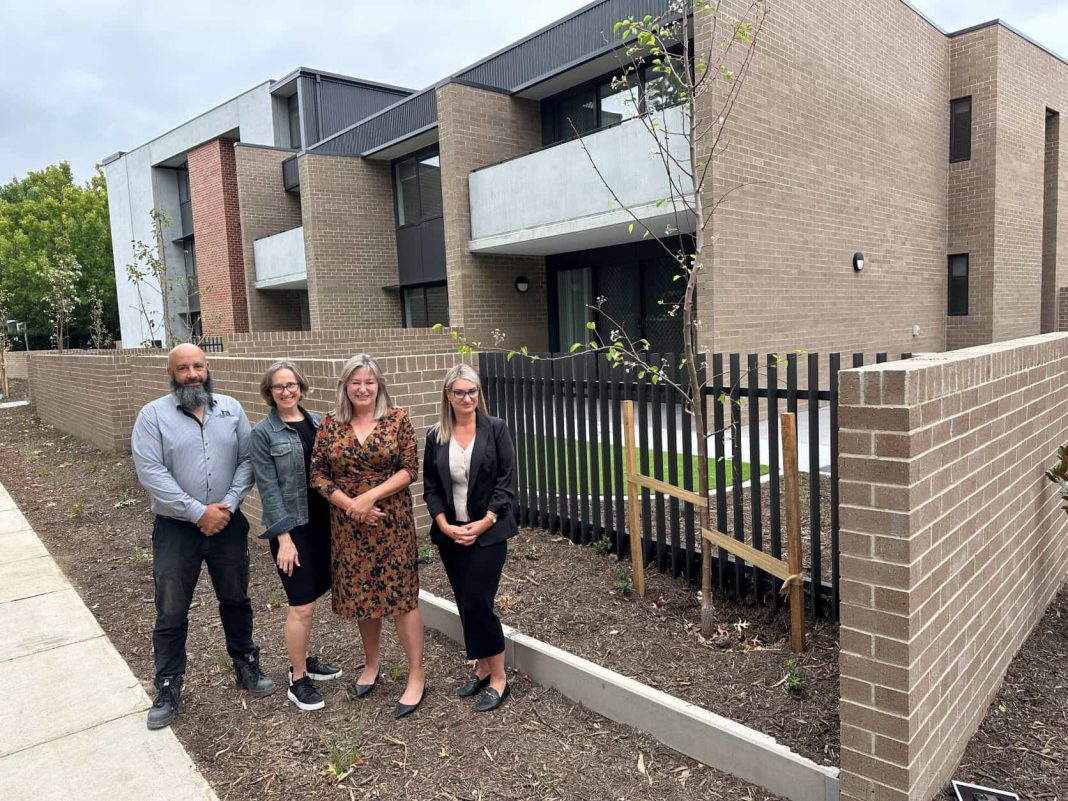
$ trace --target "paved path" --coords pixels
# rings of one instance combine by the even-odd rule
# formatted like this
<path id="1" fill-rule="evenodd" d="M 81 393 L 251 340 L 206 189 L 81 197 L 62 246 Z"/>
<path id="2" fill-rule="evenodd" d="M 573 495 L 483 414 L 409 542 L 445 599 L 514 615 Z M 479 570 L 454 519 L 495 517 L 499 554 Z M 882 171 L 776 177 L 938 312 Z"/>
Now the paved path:
<path id="1" fill-rule="evenodd" d="M 115 801 L 157 799 L 172 801 L 216 801 L 216 796 L 170 729 L 150 733 L 145 722 L 150 699 L 1 484 L 0 487 L 0 740 L 0 799 L 7 801 Z"/>

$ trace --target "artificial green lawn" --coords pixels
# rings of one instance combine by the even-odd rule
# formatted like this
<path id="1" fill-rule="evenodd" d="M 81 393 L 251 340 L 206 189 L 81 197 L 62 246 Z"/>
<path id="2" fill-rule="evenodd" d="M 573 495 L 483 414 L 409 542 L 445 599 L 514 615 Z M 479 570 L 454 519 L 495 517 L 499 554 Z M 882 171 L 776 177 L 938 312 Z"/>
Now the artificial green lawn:
<path id="1" fill-rule="evenodd" d="M 580 490 L 586 493 L 592 493 L 591 459 L 601 464 L 601 477 L 599 491 L 603 494 L 615 494 L 614 469 L 612 465 L 613 451 L 612 446 L 594 442 L 580 444 L 588 449 L 586 483 Z M 567 487 L 571 458 L 577 463 L 582 456 L 582 449 L 575 453 L 575 440 L 565 440 L 571 451 L 565 455 L 562 445 L 566 442 L 558 439 L 556 452 L 550 453 L 549 458 L 553 460 L 553 471 L 558 492 Z M 533 464 L 530 459 L 529 445 L 537 445 L 537 464 L 539 471 L 543 470 L 546 438 L 527 436 L 525 440 L 528 447 L 527 454 L 528 476 L 533 477 Z M 654 461 L 654 452 L 649 449 L 647 474 L 666 482 L 670 480 L 668 454 L 662 454 L 659 474 Z M 709 489 L 716 488 L 716 459 L 709 458 L 708 463 Z M 681 453 L 676 458 L 676 473 L 678 485 L 682 487 L 684 458 Z M 727 459 L 724 464 L 726 483 L 729 487 L 733 479 L 733 464 Z M 743 482 L 750 480 L 751 466 L 743 461 L 741 478 Z M 691 466 L 696 476 L 698 456 L 691 458 Z M 642 472 L 642 455 L 640 450 L 637 455 L 638 471 Z M 759 474 L 764 476 L 768 471 L 768 467 L 761 464 Z M 577 484 L 583 479 L 582 470 L 578 469 Z M 560 461 L 564 462 L 561 470 Z"/>

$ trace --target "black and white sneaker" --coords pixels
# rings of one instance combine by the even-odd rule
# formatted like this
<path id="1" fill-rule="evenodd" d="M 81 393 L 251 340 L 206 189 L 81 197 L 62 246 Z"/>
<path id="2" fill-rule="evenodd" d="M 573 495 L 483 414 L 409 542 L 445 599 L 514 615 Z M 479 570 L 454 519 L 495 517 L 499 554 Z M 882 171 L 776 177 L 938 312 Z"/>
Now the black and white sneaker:
<path id="1" fill-rule="evenodd" d="M 306 711 L 312 711 L 322 709 L 325 704 L 318 690 L 308 675 L 304 675 L 290 685 L 287 693 L 289 700 L 300 709 Z"/>
<path id="2" fill-rule="evenodd" d="M 339 678 L 344 674 L 341 668 L 322 662 L 316 656 L 309 656 L 306 661 L 306 671 L 308 676 L 317 681 L 328 681 Z"/>

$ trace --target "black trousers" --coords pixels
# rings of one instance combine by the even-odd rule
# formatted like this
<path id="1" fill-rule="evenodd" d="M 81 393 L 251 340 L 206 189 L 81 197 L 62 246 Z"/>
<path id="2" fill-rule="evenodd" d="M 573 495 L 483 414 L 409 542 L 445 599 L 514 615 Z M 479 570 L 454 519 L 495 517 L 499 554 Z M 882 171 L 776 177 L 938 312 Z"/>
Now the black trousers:
<path id="1" fill-rule="evenodd" d="M 505 646 L 502 625 L 494 610 L 494 603 L 507 553 L 507 541 L 484 547 L 477 544 L 462 546 L 450 541 L 438 545 L 440 555 L 456 600 L 463 631 L 466 651 L 468 659 L 480 659 L 503 653 Z"/>
<path id="2" fill-rule="evenodd" d="M 184 674 L 186 667 L 186 647 L 189 609 L 200 574 L 202 563 L 206 562 L 214 590 L 219 603 L 219 612 L 229 655 L 236 659 L 255 650 L 252 639 L 253 617 L 248 591 L 249 576 L 248 521 L 238 509 L 223 530 L 211 537 L 204 535 L 195 524 L 157 516 L 153 530 L 153 571 L 155 587 L 156 620 L 153 636 L 156 678 Z"/>

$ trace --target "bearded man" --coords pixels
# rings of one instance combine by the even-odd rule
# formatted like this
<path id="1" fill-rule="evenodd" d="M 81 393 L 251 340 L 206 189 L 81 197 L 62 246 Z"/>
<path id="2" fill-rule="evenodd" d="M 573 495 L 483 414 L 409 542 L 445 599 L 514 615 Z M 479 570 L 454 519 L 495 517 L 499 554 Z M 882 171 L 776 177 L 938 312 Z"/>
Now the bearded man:
<path id="1" fill-rule="evenodd" d="M 253 617 L 248 591 L 249 574 L 248 523 L 239 507 L 254 482 L 249 454 L 250 426 L 241 405 L 231 397 L 213 393 L 208 361 L 200 348 L 187 342 L 170 350 L 167 369 L 172 392 L 145 405 L 139 413 L 132 432 L 132 452 L 139 481 L 151 497 L 151 510 L 156 516 L 153 531 L 153 570 L 155 589 L 156 620 L 153 635 L 157 697 L 148 714 L 148 729 L 168 727 L 179 709 L 186 662 L 188 614 L 202 564 L 206 562 L 216 596 L 228 652 L 234 663 L 236 684 L 258 698 L 273 694 L 276 684 L 260 670 L 259 650 L 252 641 Z"/>

